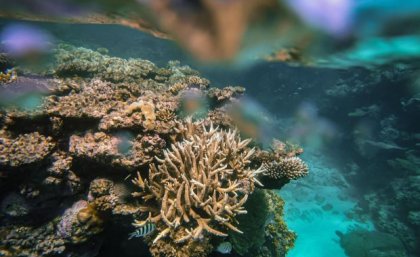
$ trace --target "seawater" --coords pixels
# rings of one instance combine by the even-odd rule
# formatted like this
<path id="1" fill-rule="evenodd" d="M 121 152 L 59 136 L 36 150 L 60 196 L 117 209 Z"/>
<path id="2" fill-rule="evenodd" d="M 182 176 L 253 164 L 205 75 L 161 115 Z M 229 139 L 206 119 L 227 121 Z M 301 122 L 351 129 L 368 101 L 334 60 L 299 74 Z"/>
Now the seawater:
<path id="1" fill-rule="evenodd" d="M 149 60 L 161 66 L 172 60 L 177 60 L 198 70 L 216 86 L 239 85 L 246 87 L 248 97 L 257 104 L 269 119 L 267 138 L 276 137 L 295 140 L 306 150 L 302 157 L 308 164 L 311 173 L 305 178 L 289 183 L 279 193 L 286 202 L 285 215 L 288 226 L 299 235 L 295 245 L 287 257 L 343 257 L 347 256 L 340 243 L 339 232 L 344 233 L 356 228 L 362 228 L 371 231 L 377 230 L 371 210 L 361 203 L 366 201 L 366 195 L 386 186 L 388 181 L 394 179 L 390 166 L 386 166 L 387 161 L 404 157 L 404 153 L 410 151 L 416 156 L 418 149 L 418 143 L 393 147 L 391 143 L 408 142 L 404 137 L 419 141 L 418 101 L 420 74 L 416 63 L 399 63 L 389 67 L 379 67 L 374 71 L 358 68 L 344 70 L 320 68 L 292 67 L 285 64 L 261 61 L 248 66 L 234 67 L 227 65 L 206 65 L 197 62 L 172 42 L 156 38 L 141 32 L 115 25 L 93 25 L 34 23 L 50 32 L 57 40 L 75 45 L 93 49 L 103 47 L 109 49 L 109 55 L 125 58 L 141 58 Z M 396 130 L 398 135 L 391 142 L 380 138 L 380 132 L 384 138 L 387 130 Z M 381 111 L 370 113 L 368 106 L 377 105 Z M 404 106 L 402 102 L 413 99 L 410 105 Z M 11 21 L 2 20 L 0 26 Z M 382 161 L 385 166 L 375 165 Z M 342 86 L 342 92 L 337 92 Z"/>

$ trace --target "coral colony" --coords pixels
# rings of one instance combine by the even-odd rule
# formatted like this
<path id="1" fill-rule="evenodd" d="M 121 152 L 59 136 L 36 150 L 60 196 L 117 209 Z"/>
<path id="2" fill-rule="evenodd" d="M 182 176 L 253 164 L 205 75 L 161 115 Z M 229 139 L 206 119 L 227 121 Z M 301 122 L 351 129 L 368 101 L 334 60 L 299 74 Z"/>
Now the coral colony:
<path id="1" fill-rule="evenodd" d="M 206 256 L 235 253 L 244 256 L 284 256 L 294 243 L 296 235 L 289 230 L 283 221 L 283 200 L 270 189 L 279 189 L 291 180 L 300 178 L 308 173 L 308 166 L 298 157 L 302 152 L 302 148 L 274 140 L 270 149 L 263 149 L 258 139 L 244 137 L 225 107 L 239 101 L 244 92 L 242 87 L 210 88 L 210 82 L 188 67 L 172 61 L 163 69 L 146 60 L 117 58 L 92 50 L 60 44 L 54 51 L 55 62 L 49 66 L 43 77 L 29 77 L 31 70 L 15 67 L 19 75 L 12 81 L 6 76 L 2 81 L 2 91 L 12 90 L 13 83 L 32 80 L 44 93 L 41 104 L 31 109 L 23 109 L 12 104 L 3 107 L 0 113 L 1 122 L 0 139 L 0 190 L 7 196 L 1 201 L 0 256 L 95 256 L 104 241 L 104 237 L 115 232 L 125 235 L 119 240 L 149 249 L 150 254 L 155 257 Z M 11 183 L 20 184 L 18 189 L 10 188 Z"/>

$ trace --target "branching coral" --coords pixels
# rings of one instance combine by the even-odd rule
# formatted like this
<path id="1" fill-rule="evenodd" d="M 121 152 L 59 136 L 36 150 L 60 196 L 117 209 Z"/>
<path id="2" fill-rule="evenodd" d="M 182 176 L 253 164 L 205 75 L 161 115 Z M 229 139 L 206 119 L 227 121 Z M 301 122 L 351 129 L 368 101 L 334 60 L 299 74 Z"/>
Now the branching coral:
<path id="1" fill-rule="evenodd" d="M 306 164 L 298 157 L 288 157 L 271 162 L 263 165 L 265 169 L 264 175 L 266 175 L 274 179 L 280 179 L 284 178 L 290 180 L 297 179 L 304 176 L 308 174 L 308 168 Z"/>
<path id="2" fill-rule="evenodd" d="M 264 168 L 264 172 L 258 176 L 266 188 L 279 189 L 290 181 L 306 176 L 308 174 L 309 168 L 302 159 L 298 157 L 303 151 L 300 147 L 288 143 L 284 143 L 274 139 L 270 151 L 258 151 L 255 155 L 253 159 L 256 163 L 262 163 L 262 167 Z"/>
<path id="3" fill-rule="evenodd" d="M 157 223 L 158 235 L 154 238 L 153 243 L 169 235 L 172 230 L 181 231 L 182 236 L 174 239 L 178 244 L 191 239 L 195 240 L 203 238 L 207 233 L 218 236 L 227 236 L 227 233 L 218 228 L 227 228 L 242 233 L 235 225 L 235 215 L 247 213 L 243 206 L 249 195 L 254 189 L 255 175 L 262 172 L 262 169 L 253 170 L 248 167 L 251 157 L 254 153 L 254 149 L 247 148 L 250 140 L 241 140 L 236 131 L 223 131 L 212 126 L 208 129 L 203 128 L 202 133 L 189 135 L 181 142 L 174 143 L 171 149 L 165 151 L 163 159 L 158 159 L 159 165 L 151 164 L 148 179 L 143 179 L 140 174 L 133 181 L 142 190 L 134 195 L 142 198 L 144 205 L 140 208 L 150 214 L 146 221 L 135 220 L 134 226 L 141 227 L 147 222 Z M 202 126 L 202 122 L 192 123 L 188 121 L 185 127 L 196 128 L 192 131 L 199 131 L 198 127 Z"/>

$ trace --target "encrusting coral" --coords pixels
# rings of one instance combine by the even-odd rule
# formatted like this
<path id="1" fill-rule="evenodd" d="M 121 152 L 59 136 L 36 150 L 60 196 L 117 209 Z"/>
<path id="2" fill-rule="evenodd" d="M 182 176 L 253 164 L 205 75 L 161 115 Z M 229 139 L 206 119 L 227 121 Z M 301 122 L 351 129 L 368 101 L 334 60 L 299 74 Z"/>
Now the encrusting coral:
<path id="1" fill-rule="evenodd" d="M 254 189 L 255 175 L 263 171 L 261 169 L 253 170 L 249 169 L 250 158 L 255 150 L 247 148 L 250 140 L 240 140 L 236 131 L 223 131 L 210 126 L 210 129 L 203 128 L 201 134 L 194 134 L 180 142 L 173 144 L 171 150 L 164 151 L 165 159 L 159 159 L 159 166 L 151 165 L 147 181 L 139 175 L 133 182 L 141 188 L 141 192 L 134 194 L 144 200 L 145 205 L 141 207 L 142 211 L 149 212 L 149 218 L 143 222 L 138 220 L 133 224 L 139 228 L 149 221 L 157 224 L 159 234 L 153 239 L 154 243 L 172 233 L 183 236 L 172 239 L 179 244 L 190 239 L 198 240 L 203 238 L 208 233 L 217 236 L 227 236 L 226 232 L 221 231 L 216 227 L 227 228 L 242 233 L 235 225 L 235 215 L 247 213 L 243 206 L 249 195 Z M 203 126 L 200 122 L 192 123 L 189 120 L 187 126 Z"/>
<path id="2" fill-rule="evenodd" d="M 16 138 L 10 138 L 4 137 L 0 138 L 0 166 L 6 166 L 15 167 L 19 166 L 23 164 L 29 164 L 44 159 L 51 151 L 55 144 L 52 142 L 52 138 L 44 136 L 37 132 L 32 133 L 20 135 Z"/>
<path id="3" fill-rule="evenodd" d="M 260 150 L 257 142 L 241 136 L 225 107 L 231 103 L 239 101 L 245 89 L 238 87 L 211 90 L 209 81 L 187 66 L 180 66 L 178 62 L 171 62 L 162 69 L 148 61 L 137 59 L 126 60 L 109 56 L 101 52 L 59 44 L 54 52 L 55 61 L 45 73 L 49 78 L 32 75 L 31 71 L 16 68 L 19 73 L 18 82 L 33 83 L 43 90 L 40 105 L 33 109 L 21 110 L 8 105 L 0 107 L 0 256 L 57 256 L 92 257 L 113 242 L 117 245 L 112 251 L 116 254 L 123 245 L 129 242 L 143 250 L 147 247 L 153 257 L 197 257 L 214 256 L 218 243 L 232 241 L 234 254 L 283 257 L 294 242 L 294 237 L 282 220 L 282 200 L 274 193 L 257 188 L 280 188 L 292 178 L 297 178 L 298 170 L 304 175 L 306 166 L 301 162 L 283 174 L 287 179 L 272 179 L 268 164 L 286 162 L 303 152 L 298 148 L 280 144 L 271 150 Z M 255 213 L 254 209 L 262 212 L 259 229 L 248 229 L 248 221 Z M 240 250 L 244 238 L 259 238 L 252 247 Z M 15 84 L 0 84 L 1 89 L 12 89 Z M 134 229 L 134 236 L 144 236 L 127 240 Z M 282 183 L 265 184 L 272 180 Z M 258 208 L 259 199 L 265 203 Z"/>

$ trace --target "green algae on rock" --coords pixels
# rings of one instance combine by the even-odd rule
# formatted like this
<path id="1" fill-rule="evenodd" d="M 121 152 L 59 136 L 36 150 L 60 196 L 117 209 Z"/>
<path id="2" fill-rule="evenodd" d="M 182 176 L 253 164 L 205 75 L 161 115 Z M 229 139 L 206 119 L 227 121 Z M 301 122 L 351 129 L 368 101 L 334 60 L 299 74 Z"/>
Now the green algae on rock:
<path id="1" fill-rule="evenodd" d="M 293 246 L 296 236 L 293 232 L 289 231 L 283 220 L 283 208 L 284 202 L 278 195 L 271 191 L 262 189 L 257 189 L 250 197 L 246 203 L 245 208 L 249 213 L 238 217 L 239 227 L 244 233 L 240 234 L 232 232 L 229 233 L 229 238 L 233 245 L 235 251 L 242 256 L 286 256 L 286 254 Z"/>

